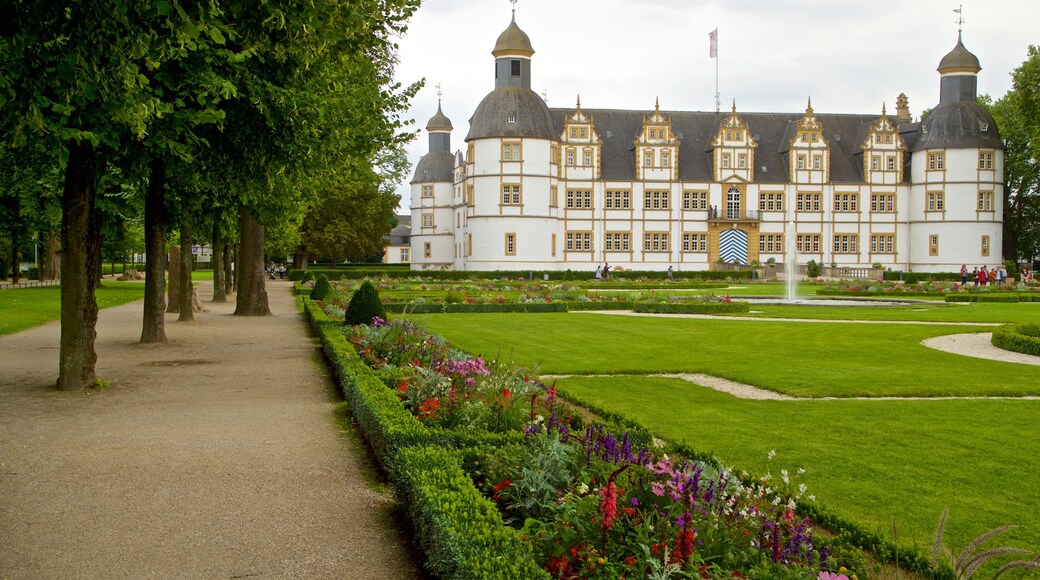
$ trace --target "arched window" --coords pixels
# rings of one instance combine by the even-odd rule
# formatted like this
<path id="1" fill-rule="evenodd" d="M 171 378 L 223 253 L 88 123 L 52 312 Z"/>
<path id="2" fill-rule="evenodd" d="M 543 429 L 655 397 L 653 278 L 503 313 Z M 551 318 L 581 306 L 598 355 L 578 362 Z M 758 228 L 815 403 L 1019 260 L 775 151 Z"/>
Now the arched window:
<path id="1" fill-rule="evenodd" d="M 740 190 L 736 187 L 732 187 L 727 191 L 726 200 L 726 218 L 735 220 L 740 218 Z"/>

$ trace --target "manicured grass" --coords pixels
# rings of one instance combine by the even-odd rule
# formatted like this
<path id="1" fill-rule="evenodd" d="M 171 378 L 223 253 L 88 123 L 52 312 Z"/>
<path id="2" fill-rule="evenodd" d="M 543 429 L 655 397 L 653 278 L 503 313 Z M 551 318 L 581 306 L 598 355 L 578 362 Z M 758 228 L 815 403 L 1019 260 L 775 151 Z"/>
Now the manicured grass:
<path id="1" fill-rule="evenodd" d="M 894 320 L 932 322 L 960 322 L 993 323 L 1040 321 L 1040 303 L 1020 303 L 1014 304 L 992 303 L 916 303 L 894 306 L 847 306 L 773 305 L 752 304 L 752 313 L 741 316 L 780 318 L 838 320 Z"/>
<path id="2" fill-rule="evenodd" d="M 715 453 L 725 463 L 760 476 L 804 468 L 808 472 L 800 479 L 826 508 L 890 538 L 894 519 L 901 542 L 915 543 L 928 552 L 942 508 L 950 508 L 946 544 L 959 551 L 977 534 L 1008 523 L 1020 526 L 991 545 L 1012 545 L 1036 551 L 1040 545 L 1040 498 L 1036 481 L 1040 460 L 1034 451 L 1040 447 L 1040 401 L 747 401 L 679 380 L 636 377 L 575 377 L 558 381 L 558 387 L 602 408 L 628 416 L 670 441 L 684 441 L 699 450 Z M 775 449 L 776 457 L 769 463 L 767 453 Z"/>
<path id="3" fill-rule="evenodd" d="M 923 339 L 946 334 L 990 331 L 990 327 L 913 325 L 881 325 L 857 323 L 776 322 L 749 320 L 709 320 L 568 313 L 528 315 L 509 314 L 423 315 L 417 317 L 464 350 L 487 357 L 512 359 L 523 365 L 539 365 L 544 374 L 641 374 L 667 372 L 701 372 L 792 395 L 807 397 L 999 395 L 1040 395 L 1040 367 L 986 360 L 940 352 L 919 344 Z"/>
<path id="4" fill-rule="evenodd" d="M 0 291 L 0 335 L 7 335 L 40 325 L 60 318 L 60 286 L 48 286 Z M 143 299 L 144 287 L 142 282 L 125 282 L 105 281 L 104 286 L 96 291 L 96 298 L 99 309 L 105 308 Z"/>

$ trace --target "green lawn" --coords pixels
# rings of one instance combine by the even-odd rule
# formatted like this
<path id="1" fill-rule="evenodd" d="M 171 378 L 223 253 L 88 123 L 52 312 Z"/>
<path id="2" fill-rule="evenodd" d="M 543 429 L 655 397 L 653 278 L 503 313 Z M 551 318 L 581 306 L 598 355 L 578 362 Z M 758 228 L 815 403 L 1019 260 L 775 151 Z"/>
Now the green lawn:
<path id="1" fill-rule="evenodd" d="M 1040 303 L 1018 303 L 1014 304 L 992 303 L 916 303 L 892 306 L 845 306 L 773 305 L 751 304 L 752 313 L 740 316 L 803 319 L 854 320 L 893 320 L 935 322 L 959 322 L 990 323 L 1040 321 Z"/>
<path id="2" fill-rule="evenodd" d="M 46 323 L 60 318 L 60 287 L 56 285 L 20 289 L 4 290 L 0 291 L 0 336 L 14 333 Z M 142 282 L 125 282 L 105 281 L 104 286 L 96 291 L 96 301 L 101 309 L 143 299 L 144 287 Z"/>
<path id="3" fill-rule="evenodd" d="M 526 365 L 539 364 L 543 374 L 641 374 L 667 372 L 701 372 L 801 397 L 1004 395 L 1040 395 L 1040 367 L 984 360 L 937 351 L 919 344 L 923 339 L 946 334 L 991 331 L 992 327 L 759 321 L 753 320 L 707 320 L 655 317 L 636 317 L 579 313 L 530 315 L 516 314 L 418 315 L 435 332 L 443 335 L 463 349 L 492 358 L 505 357 Z"/>
<path id="4" fill-rule="evenodd" d="M 559 381 L 559 387 L 601 407 L 631 417 L 668 440 L 688 442 L 694 448 L 715 454 L 726 463 L 759 475 L 803 468 L 808 472 L 801 478 L 821 503 L 839 514 L 890 537 L 894 518 L 900 538 L 929 547 L 943 507 L 950 509 L 946 544 L 959 548 L 986 530 L 1010 523 L 1020 526 L 1000 542 L 1040 550 L 1040 498 L 1036 481 L 1040 460 L 1034 451 L 1040 447 L 1040 401 L 747 401 L 679 380 L 633 377 L 575 377 Z M 776 457 L 768 463 L 768 451 L 776 450 Z"/>

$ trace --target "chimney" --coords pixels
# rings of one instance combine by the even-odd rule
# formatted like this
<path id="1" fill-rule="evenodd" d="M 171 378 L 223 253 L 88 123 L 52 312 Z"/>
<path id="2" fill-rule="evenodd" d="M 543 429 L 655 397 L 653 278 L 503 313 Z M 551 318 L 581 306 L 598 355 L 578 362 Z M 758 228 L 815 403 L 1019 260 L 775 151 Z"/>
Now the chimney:
<path id="1" fill-rule="evenodd" d="M 896 100 L 896 111 L 897 117 L 900 122 L 904 122 L 908 123 L 913 121 L 908 106 L 908 99 L 905 93 L 900 93 Z"/>

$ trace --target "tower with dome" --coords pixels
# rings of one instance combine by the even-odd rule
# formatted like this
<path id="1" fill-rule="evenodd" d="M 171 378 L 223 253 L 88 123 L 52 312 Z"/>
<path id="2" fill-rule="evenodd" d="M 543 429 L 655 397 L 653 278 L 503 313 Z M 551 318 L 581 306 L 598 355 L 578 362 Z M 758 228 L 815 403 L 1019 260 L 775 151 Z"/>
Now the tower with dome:
<path id="1" fill-rule="evenodd" d="M 905 95 L 897 97 L 894 116 L 883 105 L 878 112 L 863 114 L 817 113 L 810 99 L 801 113 L 740 112 L 735 101 L 730 113 L 669 110 L 654 98 L 653 108 L 645 110 L 588 109 L 578 97 L 573 108 L 551 108 L 531 89 L 534 49 L 528 35 L 517 24 L 515 15 L 494 44 L 495 85 L 470 116 L 464 151 L 450 152 L 451 123 L 439 108 L 427 125 L 431 150 L 419 161 L 412 182 L 412 268 L 474 270 L 593 270 L 603 262 L 631 270 L 708 270 L 720 263 L 784 262 L 792 251 L 797 263 L 815 262 L 866 271 L 876 264 L 893 269 L 923 272 L 956 272 L 962 265 L 993 265 L 1001 262 L 1003 153 L 996 123 L 975 100 L 979 60 L 959 42 L 939 63 L 939 104 L 921 121 L 913 121 Z"/>

